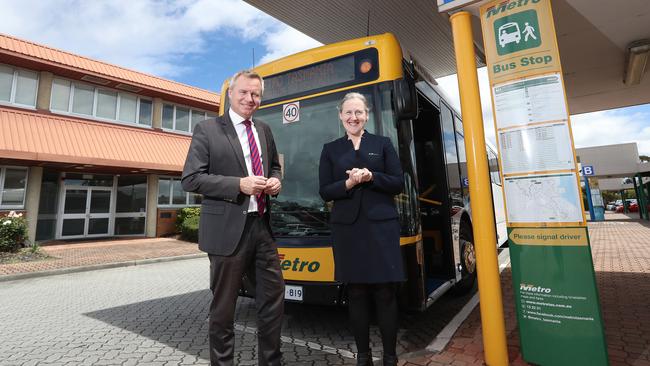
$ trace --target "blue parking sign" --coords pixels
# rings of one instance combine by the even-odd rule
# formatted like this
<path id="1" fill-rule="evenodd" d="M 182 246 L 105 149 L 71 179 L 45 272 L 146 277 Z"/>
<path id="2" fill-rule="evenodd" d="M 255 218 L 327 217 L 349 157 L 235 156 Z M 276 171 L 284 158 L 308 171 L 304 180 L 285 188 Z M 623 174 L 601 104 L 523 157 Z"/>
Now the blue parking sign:
<path id="1" fill-rule="evenodd" d="M 593 176 L 595 173 L 593 167 L 594 166 L 582 166 L 582 172 L 584 176 Z"/>

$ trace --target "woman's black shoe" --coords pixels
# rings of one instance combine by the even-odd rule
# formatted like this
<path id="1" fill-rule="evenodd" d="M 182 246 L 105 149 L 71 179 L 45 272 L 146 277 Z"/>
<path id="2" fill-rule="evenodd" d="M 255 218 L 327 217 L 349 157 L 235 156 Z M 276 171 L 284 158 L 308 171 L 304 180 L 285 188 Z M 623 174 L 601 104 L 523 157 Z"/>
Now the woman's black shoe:
<path id="1" fill-rule="evenodd" d="M 383 365 L 386 366 L 396 366 L 398 361 L 398 360 L 397 356 L 393 355 L 384 355 L 383 358 Z"/>
<path id="2" fill-rule="evenodd" d="M 373 366 L 372 356 L 371 352 L 359 352 L 361 353 L 357 353 L 357 366 Z"/>

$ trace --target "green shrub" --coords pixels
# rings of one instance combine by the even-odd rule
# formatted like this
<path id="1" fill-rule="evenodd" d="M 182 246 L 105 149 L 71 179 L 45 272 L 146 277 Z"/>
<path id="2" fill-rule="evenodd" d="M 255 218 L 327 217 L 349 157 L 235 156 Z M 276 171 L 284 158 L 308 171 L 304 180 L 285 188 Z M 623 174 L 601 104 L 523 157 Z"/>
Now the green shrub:
<path id="1" fill-rule="evenodd" d="M 201 216 L 200 215 L 200 207 L 188 207 L 180 209 L 177 211 L 176 224 L 176 231 L 178 232 L 182 232 L 182 226 L 183 224 L 188 218 Z"/>
<path id="2" fill-rule="evenodd" d="M 198 238 L 199 222 L 200 216 L 193 216 L 186 218 L 183 222 L 181 226 L 181 237 L 185 240 L 193 242 L 198 242 Z"/>
<path id="3" fill-rule="evenodd" d="M 24 218 L 22 213 L 17 214 L 12 210 L 8 215 L 0 218 L 0 252 L 15 252 L 20 248 L 21 248 L 27 239 L 27 220 Z"/>

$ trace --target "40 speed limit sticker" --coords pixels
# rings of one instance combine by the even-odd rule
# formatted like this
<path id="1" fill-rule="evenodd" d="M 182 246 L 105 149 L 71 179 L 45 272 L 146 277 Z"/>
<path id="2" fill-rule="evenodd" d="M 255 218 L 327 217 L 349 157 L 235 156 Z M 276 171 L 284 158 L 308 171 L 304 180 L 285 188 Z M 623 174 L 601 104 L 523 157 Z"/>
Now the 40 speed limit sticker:
<path id="1" fill-rule="evenodd" d="M 283 124 L 287 124 L 297 122 L 299 121 L 300 114 L 300 110 L 299 101 L 288 103 L 283 105 Z"/>

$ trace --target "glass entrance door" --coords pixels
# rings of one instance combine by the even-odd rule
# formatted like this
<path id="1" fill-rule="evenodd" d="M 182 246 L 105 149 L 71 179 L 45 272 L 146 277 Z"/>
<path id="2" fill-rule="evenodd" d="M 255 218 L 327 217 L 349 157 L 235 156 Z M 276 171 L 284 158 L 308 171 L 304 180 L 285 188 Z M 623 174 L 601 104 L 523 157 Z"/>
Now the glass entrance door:
<path id="1" fill-rule="evenodd" d="M 109 235 L 112 217 L 110 209 L 112 188 L 109 187 L 80 186 L 76 187 L 65 187 L 62 205 L 62 216 L 61 223 L 58 233 L 58 237 L 64 239 L 106 236 Z"/>

